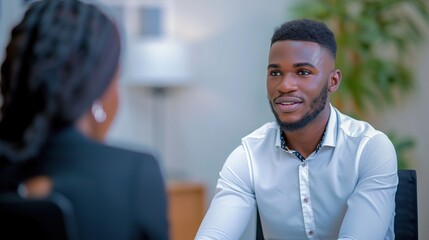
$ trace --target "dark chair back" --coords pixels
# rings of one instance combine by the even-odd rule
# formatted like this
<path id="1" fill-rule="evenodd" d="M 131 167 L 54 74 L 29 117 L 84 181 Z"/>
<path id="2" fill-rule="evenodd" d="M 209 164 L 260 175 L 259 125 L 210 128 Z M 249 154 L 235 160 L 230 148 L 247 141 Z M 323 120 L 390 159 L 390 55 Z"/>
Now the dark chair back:
<path id="1" fill-rule="evenodd" d="M 395 210 L 396 213 L 394 226 L 395 238 L 397 240 L 418 240 L 418 221 L 417 198 L 417 179 L 415 170 L 398 170 L 398 174 L 399 182 L 395 198 L 396 205 Z M 258 211 L 257 213 L 256 240 L 264 240 L 260 219 Z"/>
<path id="2" fill-rule="evenodd" d="M 0 193 L 0 239 L 36 239 L 51 240 L 56 239 L 73 240 L 77 240 L 77 229 L 72 206 L 68 199 L 62 195 L 57 193 L 53 193 L 48 198 L 40 199 L 26 199 L 21 197 L 15 193 Z"/>
<path id="3" fill-rule="evenodd" d="M 396 211 L 394 231 L 395 231 L 395 240 L 418 240 L 418 220 L 417 197 L 417 185 L 416 170 L 399 170 L 398 172 L 399 182 L 397 190 L 395 199 L 396 205 L 395 211 Z"/>

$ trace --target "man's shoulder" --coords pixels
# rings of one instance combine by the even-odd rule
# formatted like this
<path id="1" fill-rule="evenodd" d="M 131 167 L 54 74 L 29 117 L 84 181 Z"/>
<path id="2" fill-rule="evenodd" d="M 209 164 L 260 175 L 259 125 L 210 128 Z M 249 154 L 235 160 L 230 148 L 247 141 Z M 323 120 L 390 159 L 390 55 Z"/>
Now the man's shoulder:
<path id="1" fill-rule="evenodd" d="M 363 120 L 359 120 L 352 117 L 343 113 L 336 109 L 338 122 L 338 130 L 350 137 L 372 137 L 379 134 L 383 134 L 382 132 L 376 129 L 369 123 Z"/>
<path id="2" fill-rule="evenodd" d="M 242 138 L 243 141 L 250 140 L 265 139 L 268 135 L 277 134 L 279 128 L 276 122 L 267 122 L 249 134 Z"/>

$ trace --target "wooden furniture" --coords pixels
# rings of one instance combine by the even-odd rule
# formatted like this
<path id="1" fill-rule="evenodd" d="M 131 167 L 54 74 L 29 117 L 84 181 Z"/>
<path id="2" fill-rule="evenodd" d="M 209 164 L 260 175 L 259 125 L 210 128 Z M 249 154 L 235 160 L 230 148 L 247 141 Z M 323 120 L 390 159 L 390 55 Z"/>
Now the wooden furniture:
<path id="1" fill-rule="evenodd" d="M 170 236 L 171 240 L 187 240 L 194 239 L 197 231 L 206 211 L 206 191 L 204 185 L 198 183 L 188 182 L 170 182 L 167 187 L 168 191 L 169 210 L 170 230 Z"/>

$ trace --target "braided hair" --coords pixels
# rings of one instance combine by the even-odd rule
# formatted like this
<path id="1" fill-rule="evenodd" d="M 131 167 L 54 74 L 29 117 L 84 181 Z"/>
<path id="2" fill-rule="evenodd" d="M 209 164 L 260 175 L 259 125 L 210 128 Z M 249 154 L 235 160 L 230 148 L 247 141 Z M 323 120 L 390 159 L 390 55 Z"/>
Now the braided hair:
<path id="1" fill-rule="evenodd" d="M 16 163 L 25 162 L 38 154 L 49 136 L 54 132 L 75 123 L 90 107 L 93 101 L 101 96 L 109 85 L 117 68 L 120 52 L 120 39 L 118 30 L 113 22 L 95 6 L 75 0 L 44 0 L 34 2 L 30 5 L 21 21 L 11 32 L 11 37 L 6 50 L 6 56 L 1 68 L 0 89 L 3 102 L 0 111 L 0 163 Z"/>

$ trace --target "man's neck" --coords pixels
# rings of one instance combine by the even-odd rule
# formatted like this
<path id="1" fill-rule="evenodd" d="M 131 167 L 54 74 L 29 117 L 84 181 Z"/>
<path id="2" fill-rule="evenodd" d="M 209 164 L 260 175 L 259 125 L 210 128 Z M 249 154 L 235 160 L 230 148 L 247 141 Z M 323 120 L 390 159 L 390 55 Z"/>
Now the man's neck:
<path id="1" fill-rule="evenodd" d="M 329 119 L 330 113 L 330 107 L 327 111 L 323 111 L 319 116 L 306 126 L 301 129 L 293 131 L 286 131 L 282 130 L 284 134 L 286 145 L 288 149 L 297 151 L 306 158 L 314 151 L 320 142 L 324 133 Z"/>

